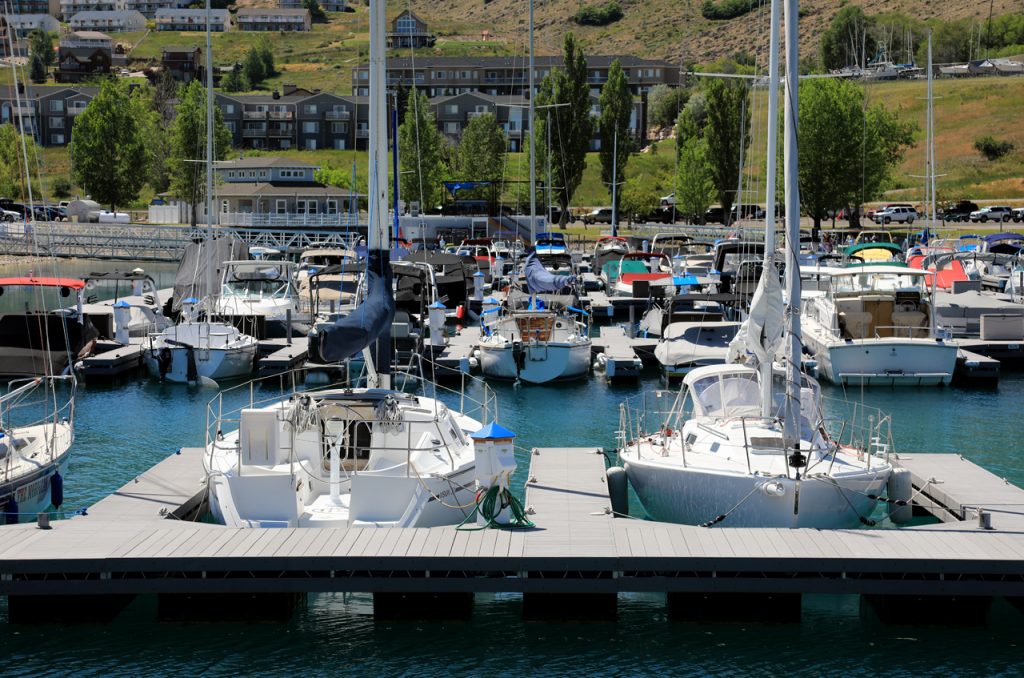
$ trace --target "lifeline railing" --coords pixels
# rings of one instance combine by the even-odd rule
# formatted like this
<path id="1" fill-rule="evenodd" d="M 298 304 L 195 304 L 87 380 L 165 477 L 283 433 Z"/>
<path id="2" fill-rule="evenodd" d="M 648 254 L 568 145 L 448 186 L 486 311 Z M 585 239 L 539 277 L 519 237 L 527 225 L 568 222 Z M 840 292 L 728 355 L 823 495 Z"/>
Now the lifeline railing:
<path id="1" fill-rule="evenodd" d="M 73 426 L 77 381 L 73 374 L 32 377 L 13 380 L 7 383 L 8 392 L 0 396 L 0 429 L 8 436 L 7 444 L 12 445 L 11 429 L 42 425 L 54 427 L 63 420 Z M 4 458 L 4 464 L 0 472 L 0 481 L 7 482 L 12 471 L 16 455 L 9 451 Z M 59 382 L 69 384 L 69 392 L 64 400 L 58 401 L 56 387 Z M 23 421 L 19 417 L 20 412 L 27 413 Z M 46 452 L 53 453 L 48 441 Z"/>

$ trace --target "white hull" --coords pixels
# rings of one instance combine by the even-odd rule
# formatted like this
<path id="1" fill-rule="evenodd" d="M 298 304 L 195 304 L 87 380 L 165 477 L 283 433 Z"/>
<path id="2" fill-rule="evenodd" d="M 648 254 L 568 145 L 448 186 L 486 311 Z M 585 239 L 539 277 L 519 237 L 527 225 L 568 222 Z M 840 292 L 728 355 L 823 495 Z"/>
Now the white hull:
<path id="1" fill-rule="evenodd" d="M 11 375 L 40 376 L 52 374 L 62 374 L 68 365 L 68 354 L 64 352 L 14 347 L 4 347 L 0 352 L 0 375 Z"/>
<path id="2" fill-rule="evenodd" d="M 70 455 L 69 452 L 73 437 L 72 426 L 66 423 L 39 425 L 13 431 L 16 437 L 31 435 L 35 428 L 36 444 L 40 450 L 33 455 L 32 450 L 23 450 L 15 471 L 6 482 L 0 481 L 0 504 L 6 508 L 7 499 L 13 495 L 18 504 L 19 522 L 28 522 L 35 519 L 36 514 L 46 510 L 51 504 L 51 483 L 55 470 L 65 475 Z M 47 453 L 45 440 L 49 442 L 54 451 L 53 457 Z"/>
<path id="3" fill-rule="evenodd" d="M 791 528 L 802 527 L 825 529 L 851 528 L 859 526 L 861 516 L 869 516 L 877 503 L 865 495 L 882 493 L 889 474 L 889 465 L 880 465 L 879 471 L 867 471 L 829 479 L 813 476 L 797 481 L 791 478 L 777 478 L 660 464 L 656 461 L 629 459 L 623 454 L 628 478 L 646 512 L 654 520 L 698 526 L 726 513 L 728 517 L 717 525 L 724 526 Z M 770 493 L 756 488 L 767 483 L 782 484 L 782 494 Z"/>
<path id="4" fill-rule="evenodd" d="M 591 362 L 591 340 L 587 340 L 574 343 L 539 342 L 534 344 L 523 342 L 523 367 L 518 372 L 512 343 L 508 341 L 493 345 L 481 343 L 479 347 L 481 372 L 487 377 L 502 379 L 518 379 L 530 383 L 544 383 L 552 381 L 580 378 L 588 374 Z"/>
<path id="5" fill-rule="evenodd" d="M 241 334 L 233 326 L 217 323 L 191 323 L 174 326 L 157 335 L 152 335 L 146 348 L 144 357 L 148 369 L 153 376 L 175 383 L 189 383 L 189 353 L 193 353 L 197 377 L 215 380 L 246 377 L 251 373 L 257 352 L 258 344 L 254 338 Z M 189 346 L 181 346 L 171 342 L 178 342 Z"/>
<path id="6" fill-rule="evenodd" d="M 955 345 L 931 339 L 888 338 L 835 341 L 823 341 L 813 333 L 804 333 L 804 340 L 818 362 L 819 373 L 834 384 L 909 386 L 950 384 L 955 369 L 958 349 Z"/>

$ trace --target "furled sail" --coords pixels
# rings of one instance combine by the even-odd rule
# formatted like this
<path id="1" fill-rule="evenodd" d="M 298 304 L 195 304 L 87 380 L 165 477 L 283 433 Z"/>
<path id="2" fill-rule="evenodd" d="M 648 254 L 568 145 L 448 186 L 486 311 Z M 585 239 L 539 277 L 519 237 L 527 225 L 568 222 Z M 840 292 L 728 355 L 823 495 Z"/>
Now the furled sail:
<path id="1" fill-rule="evenodd" d="M 377 341 L 375 364 L 379 373 L 390 372 L 390 333 L 395 311 L 395 302 L 392 289 L 392 271 L 388 251 L 374 250 L 368 253 L 366 299 L 350 313 L 318 332 L 318 343 L 319 358 L 326 363 L 339 362 L 357 355 L 365 348 Z"/>
<path id="2" fill-rule="evenodd" d="M 557 293 L 571 286 L 575 281 L 575 276 L 565 276 L 552 273 L 545 268 L 538 258 L 535 250 L 531 250 L 527 256 L 525 263 L 525 274 L 528 290 L 531 294 L 546 293 Z"/>
<path id="3" fill-rule="evenodd" d="M 782 341 L 784 326 L 784 311 L 783 290 L 774 265 L 765 267 L 751 301 L 748 317 L 744 320 L 734 339 L 730 343 L 726 362 L 748 362 L 752 360 L 757 364 L 763 364 L 772 360 Z"/>

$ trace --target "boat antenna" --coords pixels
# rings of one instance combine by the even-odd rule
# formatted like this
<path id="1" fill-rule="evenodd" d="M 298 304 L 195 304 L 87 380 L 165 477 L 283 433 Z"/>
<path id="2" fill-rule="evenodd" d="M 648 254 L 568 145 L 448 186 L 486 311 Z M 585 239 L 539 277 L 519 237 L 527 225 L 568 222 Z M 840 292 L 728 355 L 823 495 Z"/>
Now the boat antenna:
<path id="1" fill-rule="evenodd" d="M 789 455 L 789 465 L 795 469 L 798 479 L 802 467 L 806 466 L 807 460 L 800 450 L 800 415 L 801 353 L 799 309 L 801 288 L 798 256 L 799 238 L 800 201 L 798 183 L 798 142 L 797 138 L 799 65 L 798 60 L 798 0 L 785 0 L 784 14 L 785 22 L 786 71 L 784 113 L 784 174 L 786 262 L 786 328 L 784 344 L 786 348 L 786 392 L 783 424 L 783 444 Z"/>

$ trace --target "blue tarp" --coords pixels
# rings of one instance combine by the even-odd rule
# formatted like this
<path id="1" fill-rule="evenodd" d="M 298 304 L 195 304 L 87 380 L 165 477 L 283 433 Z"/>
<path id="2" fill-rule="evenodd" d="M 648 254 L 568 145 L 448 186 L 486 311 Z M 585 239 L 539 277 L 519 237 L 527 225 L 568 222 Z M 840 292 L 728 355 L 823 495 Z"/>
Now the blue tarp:
<path id="1" fill-rule="evenodd" d="M 549 293 L 557 293 L 572 285 L 575 281 L 575 276 L 565 276 L 552 273 L 546 269 L 537 257 L 536 251 L 530 250 L 525 262 L 525 274 L 528 290 L 530 294 Z"/>

